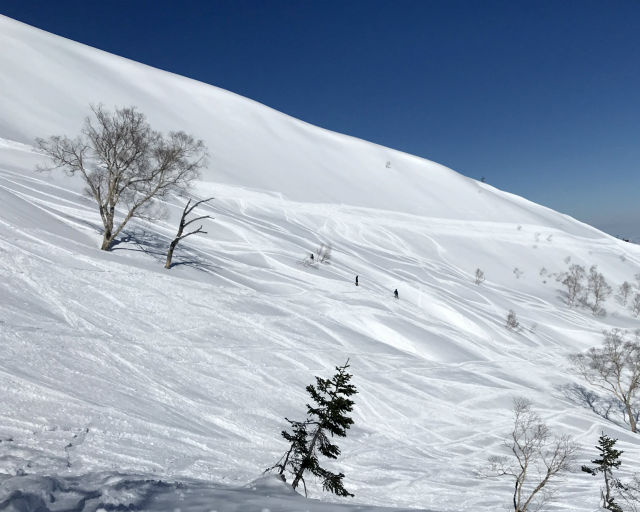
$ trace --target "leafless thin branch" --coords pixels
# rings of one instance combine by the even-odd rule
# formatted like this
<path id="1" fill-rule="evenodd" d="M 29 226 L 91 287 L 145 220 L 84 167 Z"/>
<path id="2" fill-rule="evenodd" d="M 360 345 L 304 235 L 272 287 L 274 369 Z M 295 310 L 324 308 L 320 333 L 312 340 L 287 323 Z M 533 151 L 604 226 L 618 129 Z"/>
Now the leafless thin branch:
<path id="1" fill-rule="evenodd" d="M 201 225 L 195 230 L 185 233 L 184 232 L 185 227 L 195 221 L 212 218 L 211 216 L 205 215 L 197 217 L 188 221 L 186 219 L 189 214 L 197 207 L 202 204 L 213 200 L 213 198 L 207 198 L 196 202 L 191 205 L 191 199 L 189 199 L 183 210 L 179 224 L 177 233 L 174 239 L 171 243 L 168 250 L 165 266 L 167 269 L 171 268 L 173 254 L 175 249 L 180 241 L 189 236 L 196 234 L 207 234 L 207 232 L 203 230 L 203 225 Z"/>

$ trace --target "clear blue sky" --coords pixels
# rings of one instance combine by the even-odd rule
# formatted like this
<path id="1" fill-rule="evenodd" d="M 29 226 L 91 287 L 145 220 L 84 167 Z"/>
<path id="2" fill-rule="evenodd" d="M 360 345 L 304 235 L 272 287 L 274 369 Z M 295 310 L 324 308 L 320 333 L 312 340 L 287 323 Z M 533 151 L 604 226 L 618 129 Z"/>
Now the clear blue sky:
<path id="1" fill-rule="evenodd" d="M 618 235 L 640 237 L 640 0 L 440 1 L 319 0 L 315 1 L 240 0 L 218 1 L 70 1 L 0 0 L 1 13 L 51 32 L 135 60 L 228 89 L 316 125 L 429 158 L 474 178 L 486 177 L 487 182 L 576 217 Z"/>

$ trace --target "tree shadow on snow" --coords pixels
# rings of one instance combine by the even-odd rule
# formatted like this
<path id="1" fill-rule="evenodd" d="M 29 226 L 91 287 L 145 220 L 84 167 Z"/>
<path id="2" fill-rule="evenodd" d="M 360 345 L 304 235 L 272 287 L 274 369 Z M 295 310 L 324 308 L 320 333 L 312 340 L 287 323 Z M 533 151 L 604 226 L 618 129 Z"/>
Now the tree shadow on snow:
<path id="1" fill-rule="evenodd" d="M 123 231 L 123 235 L 113 242 L 111 250 L 116 251 L 122 250 L 126 251 L 141 252 L 151 257 L 156 261 L 164 266 L 168 249 L 172 239 L 149 230 L 139 227 Z M 205 271 L 213 271 L 216 267 L 204 258 L 196 251 L 190 248 L 185 243 L 176 248 L 173 258 L 173 262 L 170 268 L 181 266 L 185 266 Z"/>
<path id="2" fill-rule="evenodd" d="M 622 427 L 628 427 L 624 405 L 619 400 L 614 397 L 603 396 L 586 388 L 586 387 L 574 383 L 568 385 L 558 386 L 566 398 L 576 405 L 589 408 L 593 412 L 604 419 Z M 637 419 L 640 415 L 640 410 L 636 410 L 634 413 Z"/>
<path id="3" fill-rule="evenodd" d="M 166 257 L 166 253 L 170 242 L 168 238 L 154 232 L 141 228 L 137 227 L 130 230 L 123 231 L 120 237 L 112 242 L 111 251 L 124 250 L 138 252 L 142 252 L 157 259 L 163 256 Z"/>

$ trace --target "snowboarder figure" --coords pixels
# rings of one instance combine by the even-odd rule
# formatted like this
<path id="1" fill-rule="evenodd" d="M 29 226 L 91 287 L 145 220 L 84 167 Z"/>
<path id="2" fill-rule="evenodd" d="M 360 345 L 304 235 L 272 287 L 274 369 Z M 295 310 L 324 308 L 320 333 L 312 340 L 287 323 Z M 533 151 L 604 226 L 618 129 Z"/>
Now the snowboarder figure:
<path id="1" fill-rule="evenodd" d="M 310 253 L 310 259 L 312 263 L 314 260 L 314 254 L 312 253 Z"/>
<path id="2" fill-rule="evenodd" d="M 394 291 L 394 295 L 395 299 L 398 299 L 399 297 L 398 291 L 396 288 Z"/>
<path id="3" fill-rule="evenodd" d="M 359 286 L 359 282 L 358 275 L 356 275 L 355 280 L 355 286 Z"/>

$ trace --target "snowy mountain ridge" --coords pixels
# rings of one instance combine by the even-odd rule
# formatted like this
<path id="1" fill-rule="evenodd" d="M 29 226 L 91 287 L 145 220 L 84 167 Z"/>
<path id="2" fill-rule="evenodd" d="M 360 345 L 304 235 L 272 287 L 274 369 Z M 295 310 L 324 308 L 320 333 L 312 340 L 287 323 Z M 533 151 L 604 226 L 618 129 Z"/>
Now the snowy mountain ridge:
<path id="1" fill-rule="evenodd" d="M 640 445 L 618 416 L 607 422 L 575 399 L 572 386 L 582 383 L 570 372 L 566 355 L 601 343 L 603 328 L 637 329 L 639 321 L 613 295 L 606 303 L 607 317 L 593 316 L 587 308 L 568 308 L 556 277 L 571 263 L 596 266 L 615 287 L 640 272 L 640 250 L 573 219 L 420 158 L 309 125 L 227 91 L 145 66 L 0 17 L 0 307 L 0 386 L 4 400 L 0 428 L 2 471 L 12 476 L 0 481 L 0 503 L 25 485 L 69 490 L 126 489 L 132 478 L 168 482 L 171 492 L 148 486 L 155 499 L 139 500 L 139 509 L 234 510 L 230 492 L 255 479 L 282 454 L 284 418 L 304 415 L 305 386 L 350 358 L 357 388 L 355 424 L 334 467 L 344 472 L 353 500 L 336 500 L 312 486 L 310 496 L 327 501 L 445 511 L 508 510 L 511 482 L 477 477 L 490 455 L 503 453 L 502 440 L 511 427 L 511 398 L 526 395 L 556 432 L 575 436 L 585 463 L 602 428 L 619 438 L 628 461 L 638 460 Z M 136 105 L 158 130 L 182 129 L 206 141 L 212 158 L 195 195 L 216 198 L 201 210 L 215 218 L 206 227 L 209 235 L 192 238 L 175 252 L 176 267 L 167 272 L 161 265 L 184 202 L 176 197 L 166 203 L 170 216 L 156 223 L 134 222 L 111 252 L 99 251 L 100 220 L 93 202 L 82 194 L 82 183 L 59 173 L 35 172 L 42 158 L 33 147 L 35 137 L 77 133 L 91 102 L 110 106 Z M 599 482 L 575 473 L 566 477 L 555 510 L 595 510 Z M 333 509 L 327 504 L 266 497 L 286 491 L 278 487 L 240 510 Z M 324 242 L 334 248 L 330 265 L 307 265 L 304 258 Z M 516 333 L 504 327 L 508 310 L 515 310 L 524 329 Z M 72 507 L 88 510 L 99 502 L 78 500 Z M 486 282 L 474 285 L 475 268 L 485 271 Z M 186 482 L 183 500 L 176 501 L 180 482 Z"/>

